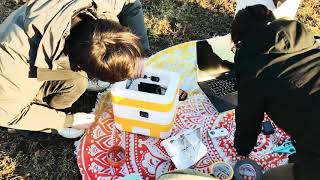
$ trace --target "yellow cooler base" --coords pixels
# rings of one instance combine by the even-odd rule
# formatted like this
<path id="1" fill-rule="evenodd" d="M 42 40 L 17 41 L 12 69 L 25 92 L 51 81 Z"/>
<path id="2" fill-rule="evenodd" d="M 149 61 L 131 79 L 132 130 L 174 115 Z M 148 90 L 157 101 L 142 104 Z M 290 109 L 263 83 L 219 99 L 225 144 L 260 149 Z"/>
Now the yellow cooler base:
<path id="1" fill-rule="evenodd" d="M 175 119 L 172 120 L 170 124 L 163 125 L 152 123 L 147 122 L 143 122 L 138 120 L 131 119 L 118 117 L 114 117 L 115 123 L 120 125 L 122 130 L 127 132 L 131 132 L 143 135 L 150 136 L 163 139 L 169 137 L 170 134 L 173 126 L 174 120 Z M 144 131 L 136 132 L 135 129 L 142 129 L 150 131 L 147 134 L 146 131 Z M 168 134 L 164 136 L 163 134 Z"/>

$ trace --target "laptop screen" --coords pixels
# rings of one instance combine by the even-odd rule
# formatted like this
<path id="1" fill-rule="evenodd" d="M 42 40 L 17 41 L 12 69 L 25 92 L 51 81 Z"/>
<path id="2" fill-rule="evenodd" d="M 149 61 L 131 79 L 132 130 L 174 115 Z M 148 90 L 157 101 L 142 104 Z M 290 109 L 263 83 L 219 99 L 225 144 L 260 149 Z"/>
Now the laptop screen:
<path id="1" fill-rule="evenodd" d="M 197 70 L 197 74 L 198 82 L 206 81 L 217 78 L 218 77 L 222 75 L 224 75 L 232 70 L 232 63 L 227 61 L 222 60 L 213 50 L 210 44 L 205 40 L 201 41 L 197 41 L 196 47 L 197 55 L 197 65 L 198 63 Z"/>

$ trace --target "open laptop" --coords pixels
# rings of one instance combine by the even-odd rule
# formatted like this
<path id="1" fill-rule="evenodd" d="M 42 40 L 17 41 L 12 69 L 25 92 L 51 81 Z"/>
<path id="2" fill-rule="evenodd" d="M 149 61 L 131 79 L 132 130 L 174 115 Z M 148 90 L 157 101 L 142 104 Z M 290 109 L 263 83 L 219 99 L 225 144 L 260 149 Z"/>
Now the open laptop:
<path id="1" fill-rule="evenodd" d="M 236 80 L 234 71 L 232 71 L 233 67 L 233 63 L 226 61 L 222 60 L 216 53 L 214 53 L 208 41 L 204 40 L 202 41 L 198 41 L 196 46 L 197 52 L 197 78 L 198 84 L 203 91 L 217 110 L 218 112 L 222 112 L 230 110 L 236 108 L 238 103 L 237 102 L 238 98 L 236 89 L 235 88 L 235 82 Z"/>

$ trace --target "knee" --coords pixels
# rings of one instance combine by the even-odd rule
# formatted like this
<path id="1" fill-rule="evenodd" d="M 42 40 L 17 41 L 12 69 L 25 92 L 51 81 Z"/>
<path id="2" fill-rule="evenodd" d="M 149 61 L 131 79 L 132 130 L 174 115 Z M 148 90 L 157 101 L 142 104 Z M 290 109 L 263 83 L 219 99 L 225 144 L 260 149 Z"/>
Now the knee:
<path id="1" fill-rule="evenodd" d="M 139 14 L 139 13 L 143 14 L 142 10 L 142 6 L 140 1 L 139 0 L 135 0 L 126 5 L 125 6 L 121 12 L 118 16 L 119 20 L 122 25 L 127 26 L 129 25 L 129 21 L 128 18 L 133 18 Z"/>
<path id="2" fill-rule="evenodd" d="M 138 10 L 142 9 L 142 5 L 140 1 L 141 0 L 132 0 L 134 1 L 129 1 L 131 2 L 127 5 L 126 5 L 127 7 L 127 11 L 130 12 L 135 11 L 133 10 Z"/>
<path id="3" fill-rule="evenodd" d="M 81 95 L 85 92 L 88 86 L 88 79 L 85 77 L 78 77 L 80 78 L 73 79 L 71 83 L 72 83 L 72 88 L 73 92 L 78 93 Z"/>
<path id="4" fill-rule="evenodd" d="M 57 94 L 53 94 L 51 98 L 49 95 L 50 102 L 49 100 L 49 105 L 54 108 L 57 109 L 63 109 L 71 107 L 73 103 L 77 101 L 80 97 L 86 90 L 88 85 L 88 79 L 84 77 L 80 77 L 74 79 L 68 80 L 64 82 L 66 84 L 65 88 L 67 89 L 61 91 Z"/>

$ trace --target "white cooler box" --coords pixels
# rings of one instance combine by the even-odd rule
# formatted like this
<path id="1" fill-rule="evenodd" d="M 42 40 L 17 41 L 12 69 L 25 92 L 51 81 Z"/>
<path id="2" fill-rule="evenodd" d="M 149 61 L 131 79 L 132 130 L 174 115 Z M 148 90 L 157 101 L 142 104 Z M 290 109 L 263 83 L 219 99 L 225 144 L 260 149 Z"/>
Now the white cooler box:
<path id="1" fill-rule="evenodd" d="M 116 127 L 120 130 L 164 139 L 170 136 L 174 122 L 176 109 L 179 98 L 179 88 L 180 78 L 178 73 L 148 68 L 145 73 L 149 78 L 144 78 L 136 79 L 130 83 L 130 81 L 124 81 L 114 84 L 111 90 L 113 110 Z M 141 82 L 160 85 L 162 87 L 167 89 L 165 90 L 162 89 L 162 94 L 157 94 L 138 91 L 138 85 Z M 159 82 L 152 81 L 150 78 L 152 76 L 161 78 Z"/>

